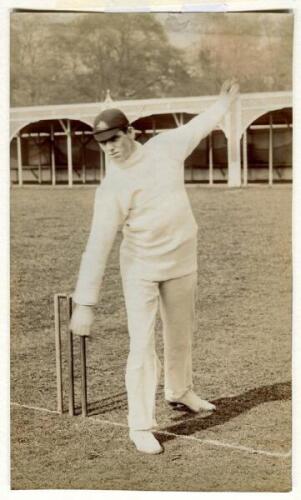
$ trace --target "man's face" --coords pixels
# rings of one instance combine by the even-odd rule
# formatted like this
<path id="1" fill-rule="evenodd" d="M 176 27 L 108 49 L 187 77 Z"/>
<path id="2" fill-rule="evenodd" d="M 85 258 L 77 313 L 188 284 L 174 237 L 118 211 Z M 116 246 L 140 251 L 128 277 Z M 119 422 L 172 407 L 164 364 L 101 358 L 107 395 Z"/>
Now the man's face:
<path id="1" fill-rule="evenodd" d="M 121 163 L 128 159 L 134 151 L 135 145 L 134 140 L 130 132 L 119 131 L 115 136 L 106 141 L 100 141 L 99 144 L 101 148 L 108 157 L 113 159 L 117 163 Z"/>

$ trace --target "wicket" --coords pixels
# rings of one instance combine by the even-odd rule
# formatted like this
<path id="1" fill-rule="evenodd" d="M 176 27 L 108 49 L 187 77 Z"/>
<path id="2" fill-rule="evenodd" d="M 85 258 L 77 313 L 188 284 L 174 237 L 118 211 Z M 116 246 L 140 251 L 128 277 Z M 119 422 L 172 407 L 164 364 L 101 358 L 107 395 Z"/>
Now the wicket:
<path id="1" fill-rule="evenodd" d="M 70 417 L 75 415 L 74 378 L 74 371 L 73 334 L 69 327 L 69 323 L 72 313 L 72 296 L 70 295 L 60 293 L 54 295 L 55 338 L 56 360 L 57 394 L 57 409 L 58 413 L 63 414 L 64 410 L 63 401 L 63 388 L 62 365 L 62 329 L 61 306 L 62 301 L 66 301 L 67 307 L 67 321 L 68 323 L 67 330 L 68 381 L 69 385 L 68 390 L 68 409 Z M 80 336 L 80 353 L 81 375 L 81 410 L 83 416 L 87 416 L 87 387 L 86 364 L 86 336 Z"/>

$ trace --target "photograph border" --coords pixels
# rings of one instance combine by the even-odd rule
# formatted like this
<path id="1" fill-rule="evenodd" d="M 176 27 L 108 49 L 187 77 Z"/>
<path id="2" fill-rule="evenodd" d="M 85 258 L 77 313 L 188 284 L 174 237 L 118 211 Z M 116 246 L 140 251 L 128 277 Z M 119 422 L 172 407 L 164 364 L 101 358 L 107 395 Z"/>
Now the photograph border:
<path id="1" fill-rule="evenodd" d="M 85 497 L 90 499 L 99 498 L 100 492 L 103 499 L 121 498 L 130 499 L 141 498 L 142 492 L 90 490 L 37 490 L 11 491 L 9 481 L 10 474 L 9 451 L 10 430 L 9 421 L 9 303 L 10 296 L 9 283 L 9 206 L 10 199 L 9 166 L 9 14 L 12 9 L 64 11 L 131 12 L 137 10 L 154 11 L 178 11 L 179 7 L 171 0 L 147 2 L 142 6 L 141 2 L 127 1 L 88 2 L 89 0 L 60 1 L 38 0 L 4 0 L 0 10 L 0 39 L 2 50 L 0 56 L 0 78 L 3 83 L 0 99 L 1 127 L 0 142 L 1 140 L 0 157 L 1 242 L 0 253 L 2 276 L 6 285 L 1 287 L 0 298 L 1 329 L 5 333 L 0 336 L 0 343 L 2 356 L 0 366 L 1 420 L 5 424 L 0 426 L 0 440 L 1 448 L 0 489 L 5 492 L 3 498 L 31 498 L 35 497 L 50 498 L 55 495 L 56 498 L 80 498 L 85 491 Z M 301 144 L 301 9 L 300 2 L 269 0 L 267 8 L 262 7 L 262 1 L 253 1 L 235 0 L 227 2 L 196 2 L 192 0 L 189 4 L 181 5 L 180 9 L 184 12 L 194 11 L 219 12 L 225 10 L 234 12 L 275 10 L 284 9 L 293 10 L 295 19 L 294 32 L 293 98 L 294 120 L 293 162 L 294 166 L 293 181 L 293 211 L 292 215 L 293 231 L 293 319 L 293 444 L 293 491 L 289 493 L 271 493 L 282 498 L 301 498 L 301 482 L 296 473 L 301 470 L 301 452 L 300 433 L 301 411 L 301 369 L 299 361 L 301 353 L 301 339 L 300 335 L 301 319 L 301 173 L 301 150 L 296 146 Z M 143 492 L 143 498 L 190 498 L 196 497 L 199 493 L 169 492 Z M 245 498 L 251 498 L 252 493 L 239 492 L 235 493 L 213 493 L 201 492 L 202 497 L 219 498 L 226 495 L 237 496 L 243 494 Z M 266 493 L 255 493 L 260 496 Z"/>

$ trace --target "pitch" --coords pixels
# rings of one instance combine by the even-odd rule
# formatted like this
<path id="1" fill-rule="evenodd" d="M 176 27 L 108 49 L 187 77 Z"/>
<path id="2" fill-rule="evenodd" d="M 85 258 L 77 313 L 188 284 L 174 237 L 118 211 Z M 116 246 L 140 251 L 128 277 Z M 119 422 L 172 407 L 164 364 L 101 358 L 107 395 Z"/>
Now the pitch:
<path id="1" fill-rule="evenodd" d="M 173 411 L 164 401 L 162 380 L 157 399 L 159 429 L 157 436 L 166 450 L 162 455 L 151 457 L 139 454 L 128 439 L 126 424 L 126 397 L 124 383 L 124 370 L 128 346 L 126 319 L 118 265 L 119 234 L 108 265 L 98 307 L 93 336 L 87 344 L 89 418 L 56 415 L 56 397 L 53 295 L 58 292 L 69 293 L 74 287 L 81 255 L 89 232 L 94 194 L 94 187 L 74 188 L 27 187 L 11 191 L 11 341 L 12 489 L 64 488 L 193 491 L 288 491 L 291 487 L 291 237 L 291 186 L 272 187 L 259 186 L 240 189 L 196 187 L 188 189 L 199 228 L 199 265 L 196 330 L 193 353 L 196 392 L 217 405 L 217 411 L 211 415 L 205 412 L 195 415 L 183 410 Z M 159 318 L 157 328 L 157 349 L 162 359 L 162 347 Z M 78 366 L 75 388 L 79 396 L 80 370 Z"/>

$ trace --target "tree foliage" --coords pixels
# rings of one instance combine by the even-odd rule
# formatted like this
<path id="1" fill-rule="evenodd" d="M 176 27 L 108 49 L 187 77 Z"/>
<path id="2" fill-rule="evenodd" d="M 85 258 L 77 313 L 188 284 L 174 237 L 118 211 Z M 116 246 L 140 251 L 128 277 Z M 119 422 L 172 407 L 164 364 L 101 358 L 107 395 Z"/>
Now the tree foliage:
<path id="1" fill-rule="evenodd" d="M 292 34 L 292 16 L 272 16 L 267 19 L 266 14 L 182 14 L 180 28 L 187 39 L 194 42 L 181 47 L 173 44 L 175 23 L 162 23 L 163 16 L 148 13 L 106 14 L 80 14 L 16 13 L 11 15 L 11 105 L 16 106 L 103 101 L 108 88 L 114 100 L 127 99 L 215 94 L 224 79 L 235 76 L 239 79 L 243 91 L 283 90 L 291 88 Z"/>
<path id="2" fill-rule="evenodd" d="M 292 85 L 292 44 L 293 16 L 287 14 L 247 13 L 241 14 L 230 13 L 226 14 L 204 14 L 202 23 L 197 24 L 197 16 L 190 16 L 190 29 L 199 34 L 198 39 L 190 56 L 190 62 L 197 80 L 203 81 L 203 89 L 205 93 L 216 93 L 225 79 L 236 77 L 240 83 L 241 91 L 245 92 L 290 90 Z"/>
<path id="3" fill-rule="evenodd" d="M 186 68 L 182 52 L 169 43 L 162 25 L 150 14 L 131 14 L 127 15 L 115 14 L 99 14 L 76 16 L 64 25 L 37 23 L 36 15 L 28 15 L 23 19 L 18 18 L 12 25 L 11 79 L 13 105 L 79 102 L 95 102 L 103 99 L 107 89 L 110 89 L 112 97 L 116 99 L 142 98 L 178 94 L 180 84 L 189 84 L 190 78 Z"/>

